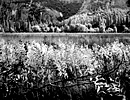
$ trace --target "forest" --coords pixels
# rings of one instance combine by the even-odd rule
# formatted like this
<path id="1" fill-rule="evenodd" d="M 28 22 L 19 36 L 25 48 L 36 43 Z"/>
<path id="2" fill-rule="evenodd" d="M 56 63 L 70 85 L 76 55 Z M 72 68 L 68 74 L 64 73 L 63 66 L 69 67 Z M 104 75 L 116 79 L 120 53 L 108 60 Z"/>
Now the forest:
<path id="1" fill-rule="evenodd" d="M 32 33 L 34 32 L 38 32 L 45 33 L 43 32 L 70 33 L 74 33 L 78 32 L 87 33 L 129 33 L 130 31 L 130 14 L 129 1 L 118 1 L 118 2 L 114 0 L 99 0 L 95 1 L 89 0 L 85 0 L 81 2 L 75 2 L 77 1 L 69 2 L 65 2 L 57 0 L 54 2 L 53 0 L 49 0 L 49 1 L 45 0 L 37 2 L 32 0 L 28 1 L 29 2 L 23 0 L 21 1 L 17 0 L 15 1 L 10 0 L 10 2 L 1 2 L 1 9 L 0 16 L 1 14 L 0 23 L 0 31 L 6 33 L 11 33 L 28 32 Z"/>

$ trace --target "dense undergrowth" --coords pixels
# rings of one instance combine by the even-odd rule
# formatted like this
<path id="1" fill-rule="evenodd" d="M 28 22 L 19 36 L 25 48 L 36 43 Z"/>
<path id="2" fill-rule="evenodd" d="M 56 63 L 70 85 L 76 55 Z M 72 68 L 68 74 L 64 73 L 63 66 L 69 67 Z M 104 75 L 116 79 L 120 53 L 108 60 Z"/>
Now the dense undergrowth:
<path id="1" fill-rule="evenodd" d="M 129 100 L 128 94 L 130 89 L 129 81 L 130 83 L 129 75 L 130 69 L 129 65 L 130 57 L 130 45 L 122 43 L 117 40 L 114 42 L 106 44 L 102 46 L 94 44 L 90 47 L 89 45 L 79 45 L 72 42 L 64 42 L 60 41 L 56 43 L 49 43 L 42 41 L 25 41 L 19 40 L 18 42 L 1 39 L 0 44 L 0 96 L 1 100 L 19 100 L 17 99 L 24 100 L 22 99 L 31 100 L 29 99 L 38 100 L 42 99 L 47 100 L 87 100 L 85 99 L 94 100 L 99 100 L 102 98 L 105 100 L 115 99 L 122 100 L 122 99 Z"/>

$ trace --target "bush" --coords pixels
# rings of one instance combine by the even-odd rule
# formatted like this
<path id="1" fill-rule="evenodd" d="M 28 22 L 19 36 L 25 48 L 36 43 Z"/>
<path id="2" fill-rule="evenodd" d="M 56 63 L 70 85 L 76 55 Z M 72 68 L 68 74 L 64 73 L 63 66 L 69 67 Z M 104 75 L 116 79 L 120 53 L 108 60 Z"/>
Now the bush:
<path id="1" fill-rule="evenodd" d="M 113 42 L 107 44 L 103 46 L 96 45 L 98 44 L 93 44 L 92 49 L 88 48 L 88 45 L 78 45 L 74 43 L 70 42 L 67 43 L 59 42 L 56 44 L 52 44 L 50 45 L 46 44 L 42 41 L 19 41 L 17 44 L 13 41 L 0 40 L 0 50 L 1 54 L 0 63 L 1 64 L 0 71 L 0 90 L 3 94 L 0 94 L 2 99 L 17 99 L 21 97 L 20 99 L 27 99 L 31 98 L 36 100 L 37 99 L 61 100 L 83 100 L 86 98 L 97 99 L 97 100 L 101 97 L 105 98 L 106 96 L 111 97 L 111 95 L 117 97 L 122 96 L 120 97 L 126 96 L 128 99 L 129 85 L 129 64 L 130 54 L 129 56 L 130 48 L 130 44 L 126 45 L 118 41 Z"/>

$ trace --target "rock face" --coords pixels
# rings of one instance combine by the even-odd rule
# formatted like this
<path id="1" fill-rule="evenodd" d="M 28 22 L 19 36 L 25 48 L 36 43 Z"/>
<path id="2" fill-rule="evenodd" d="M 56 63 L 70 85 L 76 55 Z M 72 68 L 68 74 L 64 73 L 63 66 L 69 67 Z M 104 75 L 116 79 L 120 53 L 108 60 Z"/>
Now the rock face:
<path id="1" fill-rule="evenodd" d="M 122 6 L 126 6 L 126 4 L 127 0 L 113 0 L 114 4 L 117 5 Z"/>
<path id="2" fill-rule="evenodd" d="M 83 0 L 60 0 L 60 1 L 68 3 L 76 2 L 79 3 L 83 2 Z"/>
<path id="3" fill-rule="evenodd" d="M 89 9 L 89 11 L 96 8 L 97 6 L 101 7 L 102 6 L 106 6 L 106 3 L 109 2 L 110 2 L 110 5 L 114 7 L 124 8 L 127 7 L 127 1 L 129 0 L 84 0 L 84 1 L 81 7 L 78 12 L 79 13 L 87 12 Z"/>

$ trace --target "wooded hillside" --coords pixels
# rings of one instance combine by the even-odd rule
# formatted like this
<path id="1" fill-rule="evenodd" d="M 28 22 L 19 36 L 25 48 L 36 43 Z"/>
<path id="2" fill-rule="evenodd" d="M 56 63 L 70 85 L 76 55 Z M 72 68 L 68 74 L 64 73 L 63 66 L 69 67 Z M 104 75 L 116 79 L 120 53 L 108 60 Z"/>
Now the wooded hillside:
<path id="1" fill-rule="evenodd" d="M 47 6 L 55 9 L 63 13 L 65 19 L 68 18 L 73 15 L 77 13 L 78 12 L 83 12 L 85 11 L 86 13 L 88 6 L 91 6 L 94 2 L 99 1 L 103 2 L 103 3 L 107 1 L 112 1 L 110 2 L 114 4 L 114 6 L 119 7 L 125 7 L 130 5 L 130 4 L 129 0 L 33 0 L 33 2 L 38 2 L 36 1 L 45 2 L 45 6 Z M 29 2 L 32 0 L 0 0 L 0 2 L 3 1 L 8 1 L 6 2 L 12 1 L 25 2 L 23 1 L 28 2 Z"/>

